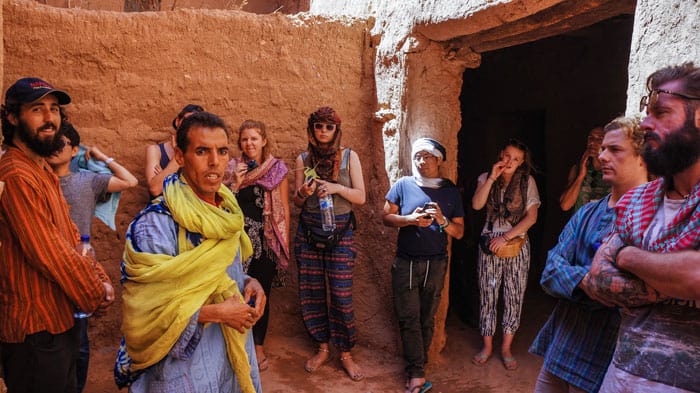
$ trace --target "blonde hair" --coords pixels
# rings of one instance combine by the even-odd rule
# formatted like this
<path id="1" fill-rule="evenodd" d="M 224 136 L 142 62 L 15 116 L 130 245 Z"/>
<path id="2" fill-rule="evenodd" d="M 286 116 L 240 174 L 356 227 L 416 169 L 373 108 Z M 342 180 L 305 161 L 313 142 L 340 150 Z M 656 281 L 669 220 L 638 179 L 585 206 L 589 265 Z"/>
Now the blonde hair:
<path id="1" fill-rule="evenodd" d="M 634 152 L 637 156 L 641 155 L 645 139 L 645 132 L 640 127 L 640 118 L 636 116 L 630 117 L 621 116 L 612 120 L 612 121 L 605 125 L 604 129 L 604 133 L 615 130 L 622 130 L 627 138 L 631 140 Z"/>

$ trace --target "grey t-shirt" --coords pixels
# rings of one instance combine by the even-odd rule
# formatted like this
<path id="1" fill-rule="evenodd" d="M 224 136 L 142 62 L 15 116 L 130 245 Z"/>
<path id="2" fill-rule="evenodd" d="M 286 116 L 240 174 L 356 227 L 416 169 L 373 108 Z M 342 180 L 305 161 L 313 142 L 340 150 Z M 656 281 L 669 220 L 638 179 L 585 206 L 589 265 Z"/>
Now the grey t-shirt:
<path id="1" fill-rule="evenodd" d="M 66 176 L 60 177 L 60 185 L 65 198 L 70 207 L 70 217 L 76 224 L 81 234 L 91 235 L 92 218 L 95 212 L 95 207 L 98 201 L 104 200 L 106 196 L 108 184 L 112 176 L 111 174 L 99 174 L 92 172 L 74 172 Z"/>
<path id="2" fill-rule="evenodd" d="M 623 310 L 621 326 L 618 335 L 617 346 L 613 359 L 614 366 L 630 374 L 666 385 L 693 391 L 700 391 L 700 334 L 700 301 L 696 300 L 668 299 L 652 305 Z M 645 249 L 660 233 L 671 225 L 676 215 L 687 201 L 665 198 L 644 235 L 643 244 Z M 662 386 L 656 385 L 656 391 L 665 391 Z"/>

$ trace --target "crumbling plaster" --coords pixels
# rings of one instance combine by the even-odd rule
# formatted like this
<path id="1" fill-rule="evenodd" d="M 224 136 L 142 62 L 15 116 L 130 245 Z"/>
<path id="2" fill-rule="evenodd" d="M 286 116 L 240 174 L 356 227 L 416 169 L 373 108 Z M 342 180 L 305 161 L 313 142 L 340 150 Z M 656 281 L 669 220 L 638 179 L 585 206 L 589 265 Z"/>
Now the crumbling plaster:
<path id="1" fill-rule="evenodd" d="M 428 1 L 416 0 L 393 2 L 375 0 L 363 1 L 344 0 L 340 1 L 311 1 L 310 12 L 321 15 L 351 15 L 356 17 L 375 18 L 375 23 L 372 33 L 377 44 L 375 66 L 378 109 L 374 117 L 382 126 L 385 154 L 385 167 L 392 183 L 401 176 L 410 173 L 410 158 L 407 154 L 412 140 L 425 134 L 436 137 L 448 146 L 457 146 L 457 134 L 461 126 L 460 109 L 458 103 L 459 90 L 461 86 L 461 74 L 466 67 L 475 68 L 479 66 L 481 56 L 466 49 L 457 50 L 446 45 L 439 45 L 424 35 L 439 39 L 445 39 L 476 32 L 498 26 L 545 9 L 559 1 Z M 456 150 L 452 149 L 447 153 L 450 159 L 443 171 L 444 175 L 454 179 L 456 172 Z M 410 99 L 411 92 L 429 93 L 435 101 L 424 99 Z M 427 26 L 424 32 L 417 33 L 418 26 Z M 428 90 L 417 90 L 418 85 L 428 86 Z M 411 69 L 410 64 L 419 65 L 417 70 Z M 433 107 L 429 102 L 440 103 L 439 107 Z M 472 19 L 475 23 L 464 23 Z M 411 57 L 418 58 L 412 62 Z M 452 106 L 447 104 L 457 102 Z"/>
<path id="2" fill-rule="evenodd" d="M 669 0 L 665 1 L 649 0 L 638 0 L 635 17 L 629 65 L 629 81 L 626 113 L 630 115 L 639 113 L 639 103 L 642 96 L 646 94 L 645 84 L 647 76 L 660 67 L 676 64 L 688 61 L 694 61 L 696 65 L 700 65 L 700 0 Z"/>

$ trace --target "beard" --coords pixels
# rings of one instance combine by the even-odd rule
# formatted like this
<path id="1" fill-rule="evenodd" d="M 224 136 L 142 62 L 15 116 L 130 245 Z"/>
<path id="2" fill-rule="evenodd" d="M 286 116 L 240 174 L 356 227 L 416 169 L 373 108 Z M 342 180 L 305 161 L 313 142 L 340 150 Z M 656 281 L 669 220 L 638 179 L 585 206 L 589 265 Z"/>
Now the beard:
<path id="1" fill-rule="evenodd" d="M 54 123 L 48 122 L 46 123 L 35 131 L 31 130 L 27 123 L 20 119 L 17 129 L 17 136 L 35 153 L 42 157 L 48 157 L 61 148 L 62 138 L 58 137 L 58 128 Z M 41 138 L 40 134 L 42 130 L 53 127 L 56 131 L 53 136 Z"/>
<path id="2" fill-rule="evenodd" d="M 686 112 L 686 120 L 682 126 L 677 129 L 673 130 L 668 134 L 662 143 L 656 134 L 646 134 L 645 139 L 654 139 L 659 144 L 657 148 L 653 148 L 647 143 L 645 143 L 642 154 L 643 158 L 646 163 L 648 171 L 659 176 L 670 177 L 681 172 L 697 162 L 700 157 L 700 130 L 694 126 L 694 116 L 689 116 Z"/>

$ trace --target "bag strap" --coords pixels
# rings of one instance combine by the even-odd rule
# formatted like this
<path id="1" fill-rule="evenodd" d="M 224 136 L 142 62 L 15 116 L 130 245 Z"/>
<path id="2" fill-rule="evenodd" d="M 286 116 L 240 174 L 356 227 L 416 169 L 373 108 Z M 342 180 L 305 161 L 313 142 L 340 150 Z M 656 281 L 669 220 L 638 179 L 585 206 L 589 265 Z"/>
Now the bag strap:
<path id="1" fill-rule="evenodd" d="M 357 227 L 356 218 L 354 212 L 355 211 L 351 211 L 348 221 L 343 226 L 340 230 L 337 229 L 334 231 L 332 236 L 338 239 L 344 236 L 347 231 L 351 228 L 355 231 Z M 309 229 L 302 216 L 302 214 L 300 211 L 299 218 L 299 222 L 304 232 L 308 231 Z"/>

